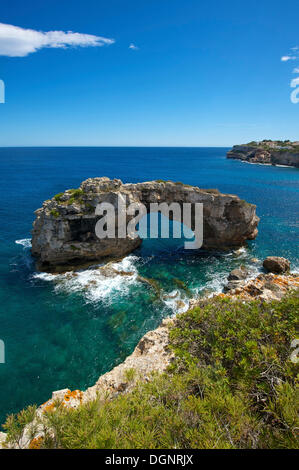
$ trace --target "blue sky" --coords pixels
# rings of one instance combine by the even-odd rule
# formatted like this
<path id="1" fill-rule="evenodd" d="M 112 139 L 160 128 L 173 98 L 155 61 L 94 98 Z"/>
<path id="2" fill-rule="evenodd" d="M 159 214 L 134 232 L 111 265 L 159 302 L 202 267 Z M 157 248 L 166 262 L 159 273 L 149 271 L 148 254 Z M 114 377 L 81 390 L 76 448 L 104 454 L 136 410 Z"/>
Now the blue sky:
<path id="1" fill-rule="evenodd" d="M 91 35 L 115 41 L 91 45 L 94 40 L 84 36 L 78 38 L 86 47 L 38 47 L 36 51 L 22 57 L 7 56 L 14 47 L 23 49 L 21 33 L 17 45 L 10 41 L 8 47 L 0 33 L 0 77 L 6 85 L 6 103 L 0 105 L 0 146 L 70 145 L 181 146 L 225 146 L 265 138 L 298 140 L 299 105 L 291 102 L 291 80 L 299 76 L 292 72 L 299 65 L 298 53 L 293 48 L 299 45 L 299 32 L 298 28 L 299 6 L 298 0 L 205 1 L 197 0 L 127 0 L 42 0 L 16 0 L 12 2 L 1 2 L 0 23 L 43 32 L 56 31 Z M 44 41 L 50 36 L 37 36 L 37 41 Z M 282 56 L 293 57 L 282 62 Z"/>

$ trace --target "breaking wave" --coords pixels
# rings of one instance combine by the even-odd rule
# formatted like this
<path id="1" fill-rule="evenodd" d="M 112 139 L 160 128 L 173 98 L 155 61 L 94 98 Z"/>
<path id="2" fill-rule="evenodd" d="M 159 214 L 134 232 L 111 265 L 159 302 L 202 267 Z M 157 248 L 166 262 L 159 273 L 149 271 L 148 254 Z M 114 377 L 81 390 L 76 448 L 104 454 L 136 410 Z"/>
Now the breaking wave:
<path id="1" fill-rule="evenodd" d="M 24 238 L 26 239 L 15 240 L 15 243 L 19 245 L 22 245 L 24 249 L 29 248 L 31 248 L 32 244 L 31 246 L 31 238 Z"/>
<path id="2" fill-rule="evenodd" d="M 135 256 L 128 256 L 120 262 L 112 263 L 105 265 L 99 265 L 81 271 L 69 272 L 62 274 L 36 273 L 31 278 L 46 281 L 51 281 L 55 283 L 55 292 L 81 292 L 88 302 L 96 302 L 100 300 L 110 303 L 115 295 L 125 296 L 129 291 L 130 287 L 137 282 L 138 271 L 134 263 L 139 259 Z"/>

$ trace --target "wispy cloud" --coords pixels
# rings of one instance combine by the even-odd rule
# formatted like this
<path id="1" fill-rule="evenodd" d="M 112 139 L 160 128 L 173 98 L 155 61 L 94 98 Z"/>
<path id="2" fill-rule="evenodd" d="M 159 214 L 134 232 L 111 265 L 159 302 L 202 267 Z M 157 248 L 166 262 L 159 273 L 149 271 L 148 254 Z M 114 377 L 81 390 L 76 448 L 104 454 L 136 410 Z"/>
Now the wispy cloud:
<path id="1" fill-rule="evenodd" d="M 285 62 L 291 60 L 296 60 L 297 57 L 295 56 L 282 56 L 281 59 L 281 61 Z"/>
<path id="2" fill-rule="evenodd" d="M 60 31 L 51 31 L 45 32 L 28 29 L 6 24 L 0 23 L 0 55 L 11 57 L 24 57 L 43 48 L 56 48 L 79 47 L 96 47 L 113 44 L 115 40 L 88 34 L 83 34 L 70 31 L 66 32 Z"/>
<path id="3" fill-rule="evenodd" d="M 299 68 L 294 68 L 293 71 L 293 73 L 299 73 Z"/>
<path id="4" fill-rule="evenodd" d="M 139 46 L 138 48 L 135 44 L 131 43 L 129 46 L 129 49 L 134 50 L 139 50 Z"/>
<path id="5" fill-rule="evenodd" d="M 281 57 L 281 61 L 284 62 L 290 61 L 291 60 L 295 60 L 299 59 L 299 46 L 295 46 L 295 47 L 290 48 L 290 53 Z"/>

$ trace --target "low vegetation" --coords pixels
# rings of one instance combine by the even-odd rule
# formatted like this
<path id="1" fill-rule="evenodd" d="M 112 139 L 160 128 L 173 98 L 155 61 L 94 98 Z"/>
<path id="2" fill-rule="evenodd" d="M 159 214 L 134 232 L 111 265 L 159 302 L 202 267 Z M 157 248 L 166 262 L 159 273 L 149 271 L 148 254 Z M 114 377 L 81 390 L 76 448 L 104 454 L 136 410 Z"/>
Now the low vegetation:
<path id="1" fill-rule="evenodd" d="M 64 194 L 65 193 L 61 192 L 59 193 L 54 196 L 54 200 L 58 202 L 60 202 L 62 197 Z"/>
<path id="2" fill-rule="evenodd" d="M 71 189 L 66 192 L 65 193 L 61 192 L 55 195 L 53 198 L 56 202 L 69 205 L 73 204 L 75 202 L 83 203 L 84 202 L 82 198 L 84 196 L 84 192 L 82 189 L 78 188 L 79 189 Z M 68 195 L 69 197 L 66 196 Z"/>
<path id="3" fill-rule="evenodd" d="M 247 144 L 244 145 L 258 148 L 262 148 L 262 149 L 270 152 L 275 152 L 284 153 L 288 152 L 293 153 L 299 153 L 299 146 L 296 141 L 296 143 L 289 140 L 280 141 L 282 140 L 273 141 L 270 139 L 266 139 L 260 142 L 252 141 Z M 240 150 L 233 150 L 237 153 L 242 153 L 242 151 Z"/>
<path id="4" fill-rule="evenodd" d="M 59 217 L 59 213 L 56 209 L 52 209 L 50 212 L 52 216 L 56 218 Z"/>
<path id="5" fill-rule="evenodd" d="M 175 324 L 170 333 L 170 346 L 175 353 L 175 359 L 167 373 L 153 376 L 149 383 L 138 383 L 132 391 L 110 399 L 106 397 L 81 405 L 76 409 L 70 410 L 58 404 L 45 414 L 47 425 L 51 430 L 43 439 L 33 440 L 32 447 L 77 448 L 204 448 L 298 448 L 297 432 L 299 424 L 297 411 L 299 403 L 297 376 L 297 366 L 290 358 L 292 341 L 296 336 L 297 319 L 299 308 L 299 292 L 293 292 L 279 302 L 262 303 L 258 301 L 245 302 L 219 297 L 205 301 L 196 308 L 178 316 Z M 24 411 L 18 415 L 8 417 L 5 427 L 10 442 L 16 442 L 20 436 L 20 429 L 24 424 Z M 132 380 L 136 374 L 133 370 L 128 372 L 128 380 Z"/>

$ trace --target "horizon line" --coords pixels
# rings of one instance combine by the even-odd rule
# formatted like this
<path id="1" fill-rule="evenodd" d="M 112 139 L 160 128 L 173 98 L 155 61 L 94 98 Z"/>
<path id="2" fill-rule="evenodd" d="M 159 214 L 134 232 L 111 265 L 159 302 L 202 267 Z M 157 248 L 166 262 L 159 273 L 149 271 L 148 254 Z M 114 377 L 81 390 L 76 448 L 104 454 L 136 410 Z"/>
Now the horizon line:
<path id="1" fill-rule="evenodd" d="M 0 145 L 0 148 L 226 148 L 233 147 L 234 144 L 229 146 L 227 145 L 198 145 L 194 146 L 182 145 Z"/>

